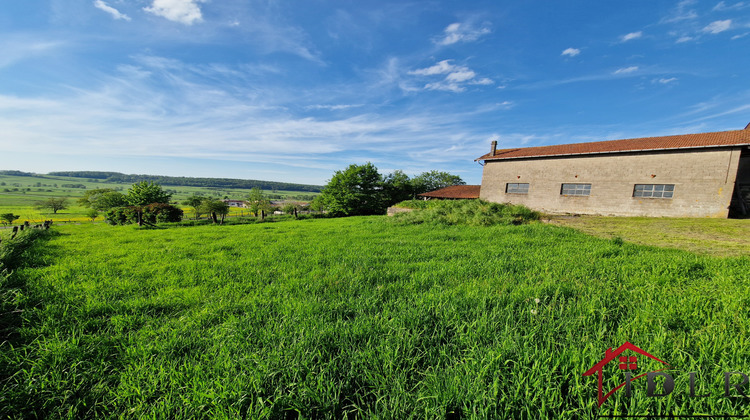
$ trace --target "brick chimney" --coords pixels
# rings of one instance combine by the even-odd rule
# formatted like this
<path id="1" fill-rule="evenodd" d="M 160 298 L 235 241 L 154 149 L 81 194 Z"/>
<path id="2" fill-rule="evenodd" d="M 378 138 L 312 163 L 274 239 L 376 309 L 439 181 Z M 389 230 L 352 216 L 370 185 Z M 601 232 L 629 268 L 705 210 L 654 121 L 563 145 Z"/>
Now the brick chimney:
<path id="1" fill-rule="evenodd" d="M 496 152 L 497 145 L 497 141 L 493 140 L 491 143 L 491 156 L 494 156 Z M 749 125 L 750 127 L 750 124 Z"/>

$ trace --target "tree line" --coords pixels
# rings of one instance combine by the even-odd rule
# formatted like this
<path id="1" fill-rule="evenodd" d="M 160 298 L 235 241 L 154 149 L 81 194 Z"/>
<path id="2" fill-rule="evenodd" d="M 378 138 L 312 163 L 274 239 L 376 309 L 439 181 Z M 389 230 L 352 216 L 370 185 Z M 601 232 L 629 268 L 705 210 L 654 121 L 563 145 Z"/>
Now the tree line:
<path id="1" fill-rule="evenodd" d="M 161 185 L 176 186 L 211 187 L 221 188 L 250 189 L 255 187 L 268 190 L 319 192 L 322 187 L 318 185 L 301 184 L 270 181 L 223 178 L 210 178 L 180 177 L 149 175 L 124 174 L 115 172 L 81 171 L 60 171 L 58 172 L 51 172 L 47 175 L 54 176 L 60 176 L 93 179 L 101 180 L 105 182 L 122 183 L 137 183 L 145 181 L 156 183 Z"/>

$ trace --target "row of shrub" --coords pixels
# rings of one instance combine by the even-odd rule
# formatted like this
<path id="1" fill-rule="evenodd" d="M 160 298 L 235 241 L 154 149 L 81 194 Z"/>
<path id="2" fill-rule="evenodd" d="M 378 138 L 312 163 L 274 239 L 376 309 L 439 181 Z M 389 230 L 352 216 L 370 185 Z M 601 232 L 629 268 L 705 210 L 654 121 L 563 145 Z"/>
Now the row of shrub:
<path id="1" fill-rule="evenodd" d="M 415 209 L 415 211 L 395 214 L 394 219 L 397 223 L 411 224 L 434 223 L 452 225 L 463 225 L 480 226 L 522 224 L 541 219 L 541 214 L 522 205 L 492 203 L 482 200 L 409 200 L 395 205 L 398 207 Z"/>
<path id="2" fill-rule="evenodd" d="M 146 206 L 132 206 L 118 207 L 108 210 L 105 214 L 105 219 L 109 224 L 116 225 L 123 225 L 138 223 L 138 214 L 141 213 L 141 220 L 151 224 L 162 223 L 181 222 L 184 213 L 181 209 L 171 205 L 162 203 L 154 203 Z"/>

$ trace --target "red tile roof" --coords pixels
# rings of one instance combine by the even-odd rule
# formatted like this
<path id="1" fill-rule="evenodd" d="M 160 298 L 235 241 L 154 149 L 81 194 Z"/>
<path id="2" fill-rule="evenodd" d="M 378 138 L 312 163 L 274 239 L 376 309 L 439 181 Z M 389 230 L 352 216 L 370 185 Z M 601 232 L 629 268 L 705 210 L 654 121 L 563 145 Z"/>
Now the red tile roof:
<path id="1" fill-rule="evenodd" d="M 454 185 L 456 186 L 451 186 L 425 193 L 419 194 L 417 196 L 432 198 L 459 199 L 474 199 L 479 198 L 480 189 L 480 185 Z"/>
<path id="2" fill-rule="evenodd" d="M 745 146 L 750 145 L 750 128 L 743 130 L 739 130 L 719 132 L 630 139 L 546 146 L 508 149 L 497 149 L 494 155 L 488 153 L 475 160 L 497 160 L 542 157 L 615 153 L 701 148 L 712 147 Z"/>

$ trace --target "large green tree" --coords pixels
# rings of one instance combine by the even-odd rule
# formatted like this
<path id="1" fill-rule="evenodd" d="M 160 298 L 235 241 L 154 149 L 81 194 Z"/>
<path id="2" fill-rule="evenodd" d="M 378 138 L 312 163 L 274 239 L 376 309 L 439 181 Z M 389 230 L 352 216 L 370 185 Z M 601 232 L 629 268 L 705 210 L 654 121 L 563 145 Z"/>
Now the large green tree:
<path id="1" fill-rule="evenodd" d="M 124 194 L 109 188 L 100 188 L 86 191 L 82 197 L 78 199 L 78 205 L 100 211 L 105 211 L 115 207 L 120 207 L 128 204 L 127 198 Z"/>
<path id="2" fill-rule="evenodd" d="M 395 204 L 402 201 L 412 199 L 414 195 L 413 188 L 410 178 L 402 170 L 397 170 L 385 176 L 382 182 L 382 192 L 384 200 L 388 206 Z"/>
<path id="3" fill-rule="evenodd" d="M 382 194 L 382 179 L 377 169 L 373 164 L 369 163 L 362 165 L 353 164 L 343 171 L 336 171 L 331 179 L 323 189 L 320 195 L 320 200 L 331 215 L 341 216 L 381 214 L 385 211 L 385 205 Z"/>
<path id="4" fill-rule="evenodd" d="M 466 183 L 462 180 L 460 176 L 455 175 L 445 172 L 434 170 L 418 175 L 411 179 L 411 183 L 413 190 L 413 194 L 415 195 L 455 185 L 465 185 Z"/>
<path id="5" fill-rule="evenodd" d="M 161 203 L 168 204 L 172 194 L 165 192 L 159 184 L 147 181 L 143 181 L 135 184 L 134 183 L 128 191 L 127 198 L 128 203 L 132 206 L 143 206 L 155 203 Z"/>

